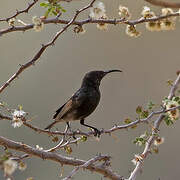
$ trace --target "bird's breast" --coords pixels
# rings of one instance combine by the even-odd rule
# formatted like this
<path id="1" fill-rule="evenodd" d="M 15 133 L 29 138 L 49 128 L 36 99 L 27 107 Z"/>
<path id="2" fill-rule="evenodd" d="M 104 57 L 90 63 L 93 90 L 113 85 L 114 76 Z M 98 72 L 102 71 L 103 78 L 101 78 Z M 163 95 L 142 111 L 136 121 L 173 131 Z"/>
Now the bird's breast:
<path id="1" fill-rule="evenodd" d="M 100 92 L 97 92 L 96 90 L 92 90 L 88 92 L 87 93 L 86 97 L 85 99 L 79 108 L 77 109 L 76 114 L 77 119 L 82 119 L 90 115 L 96 108 L 99 103 L 100 99 Z"/>

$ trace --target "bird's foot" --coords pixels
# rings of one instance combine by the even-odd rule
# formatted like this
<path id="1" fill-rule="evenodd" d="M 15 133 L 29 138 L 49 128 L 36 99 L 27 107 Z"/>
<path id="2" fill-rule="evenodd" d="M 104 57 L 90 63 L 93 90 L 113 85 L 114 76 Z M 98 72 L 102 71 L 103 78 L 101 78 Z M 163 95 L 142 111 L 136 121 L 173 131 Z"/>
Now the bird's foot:
<path id="1" fill-rule="evenodd" d="M 100 137 L 101 133 L 101 131 L 97 129 L 94 129 L 94 136 L 97 137 L 95 136 Z"/>
<path id="2" fill-rule="evenodd" d="M 76 131 L 74 131 L 70 128 L 68 129 L 70 133 L 72 133 L 73 140 L 74 139 L 76 139 L 75 134 L 76 136 Z"/>
<path id="3" fill-rule="evenodd" d="M 72 131 L 72 135 L 73 139 L 76 139 L 76 135 L 75 137 L 76 131 Z"/>

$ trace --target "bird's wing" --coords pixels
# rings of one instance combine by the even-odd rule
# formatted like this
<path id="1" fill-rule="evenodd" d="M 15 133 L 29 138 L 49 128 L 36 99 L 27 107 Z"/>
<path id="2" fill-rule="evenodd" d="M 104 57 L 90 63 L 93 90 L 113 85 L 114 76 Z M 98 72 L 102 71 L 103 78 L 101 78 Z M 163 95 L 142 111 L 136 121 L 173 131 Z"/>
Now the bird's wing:
<path id="1" fill-rule="evenodd" d="M 60 113 L 62 109 L 66 104 L 65 102 L 65 104 L 60 107 L 60 108 L 56 110 L 56 112 L 53 117 L 53 119 L 55 119 L 59 113 Z"/>
<path id="2" fill-rule="evenodd" d="M 86 96 L 83 95 L 85 94 L 78 91 L 65 103 L 65 104 L 58 109 L 53 117 L 54 120 L 58 115 L 58 119 L 60 119 L 67 115 L 70 111 L 71 112 L 82 104 L 86 97 Z"/>

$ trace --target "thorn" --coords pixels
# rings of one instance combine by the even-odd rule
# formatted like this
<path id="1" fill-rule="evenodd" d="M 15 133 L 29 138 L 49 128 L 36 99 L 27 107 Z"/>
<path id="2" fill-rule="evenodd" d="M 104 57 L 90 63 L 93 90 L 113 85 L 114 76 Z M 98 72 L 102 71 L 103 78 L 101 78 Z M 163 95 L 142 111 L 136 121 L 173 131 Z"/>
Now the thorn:
<path id="1" fill-rule="evenodd" d="M 104 133 L 104 128 L 100 129 L 100 132 L 103 133 Z"/>
<path id="2" fill-rule="evenodd" d="M 114 25 L 117 25 L 117 20 L 118 19 L 114 18 Z"/>
<path id="3" fill-rule="evenodd" d="M 6 82 L 6 85 L 10 87 L 10 83 L 8 82 Z"/>
<path id="4" fill-rule="evenodd" d="M 76 10 L 76 14 L 79 14 L 81 12 L 78 10 Z"/>

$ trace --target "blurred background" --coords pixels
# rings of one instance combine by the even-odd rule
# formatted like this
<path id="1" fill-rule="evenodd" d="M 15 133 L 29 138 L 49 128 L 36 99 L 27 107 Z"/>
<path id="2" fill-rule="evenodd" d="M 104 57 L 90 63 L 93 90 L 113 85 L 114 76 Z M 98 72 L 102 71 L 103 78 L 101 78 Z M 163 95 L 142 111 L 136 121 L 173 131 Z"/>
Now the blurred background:
<path id="1" fill-rule="evenodd" d="M 73 28 L 71 28 L 58 39 L 53 47 L 47 49 L 35 66 L 29 68 L 2 93 L 0 97 L 0 101 L 6 102 L 10 108 L 18 108 L 18 105 L 22 105 L 24 111 L 28 112 L 33 124 L 43 128 L 52 122 L 52 116 L 55 110 L 60 106 L 80 87 L 82 78 L 86 72 L 93 70 L 99 70 L 122 69 L 123 73 L 113 73 L 102 80 L 101 87 L 101 93 L 102 95 L 100 104 L 94 113 L 86 119 L 86 122 L 99 128 L 109 129 L 115 124 L 123 124 L 124 119 L 129 118 L 135 121 L 136 115 L 135 110 L 138 105 L 146 106 L 149 101 L 160 104 L 163 98 L 168 95 L 170 88 L 167 84 L 167 79 L 176 79 L 176 71 L 180 70 L 179 49 L 179 38 L 180 24 L 178 19 L 176 29 L 177 30 L 165 32 L 150 32 L 145 29 L 144 24 L 136 27 L 143 34 L 138 38 L 131 38 L 125 34 L 125 25 L 109 26 L 109 30 L 106 32 L 98 30 L 95 24 L 85 25 L 86 33 L 82 35 L 73 34 Z M 103 135 L 98 143 L 94 138 L 87 139 L 88 141 L 77 146 L 72 146 L 73 151 L 70 156 L 86 160 L 93 157 L 98 153 L 107 154 L 112 156 L 112 167 L 116 172 L 125 177 L 129 176 L 130 172 L 134 167 L 131 161 L 134 155 L 143 151 L 143 147 L 139 147 L 132 143 L 134 139 L 144 133 L 148 126 L 144 124 L 135 129 L 116 131 L 113 136 Z M 44 30 L 40 33 L 30 30 L 24 33 L 20 32 L 16 32 L 3 35 L 0 39 L 0 84 L 4 83 L 13 73 L 17 71 L 19 64 L 23 64 L 30 60 L 39 49 L 41 44 L 49 41 L 62 26 L 50 24 L 45 26 Z M 165 137 L 165 143 L 160 146 L 158 155 L 154 154 L 150 155 L 144 164 L 143 173 L 138 175 L 138 180 L 168 180 L 170 179 L 179 180 L 179 158 L 180 145 L 178 139 L 180 128 L 180 124 L 177 120 L 175 124 L 169 127 L 162 123 L 160 133 L 161 136 Z M 15 179 L 22 180 L 32 176 L 36 180 L 42 180 L 47 179 L 58 180 L 61 173 L 66 176 L 73 168 L 65 166 L 63 168 L 54 162 L 42 160 L 38 158 L 33 158 L 25 160 L 28 166 L 24 172 L 16 171 L 14 174 Z M 13 128 L 9 121 L 1 121 L 0 131 L 0 135 L 18 141 L 24 142 L 32 146 L 38 145 L 46 149 L 56 145 L 47 135 L 39 134 L 25 127 Z M 104 0 L 106 7 L 108 17 L 118 17 L 118 8 L 119 4 L 128 6 L 134 20 L 139 17 L 143 6 L 148 4 L 142 0 L 132 1 L 112 1 Z M 6 0 L 1 2 L 0 13 L 0 17 L 8 17 L 17 9 L 24 9 L 28 1 L 21 0 L 17 1 Z M 87 1 L 75 1 L 71 3 L 62 3 L 62 6 L 68 11 L 61 17 L 68 20 L 74 13 L 76 9 L 82 7 L 88 3 Z M 19 16 L 20 19 L 27 23 L 32 23 L 32 16 L 42 16 L 45 10 L 37 5 L 28 14 Z M 98 174 L 80 170 L 73 178 L 80 180 L 87 179 L 101 180 L 102 176 Z M 71 123 L 73 129 L 80 128 L 87 132 L 87 129 L 82 127 L 78 121 Z M 57 125 L 58 129 L 63 129 L 66 125 L 62 123 Z M 88 13 L 85 13 L 78 18 L 83 19 L 87 18 Z M 7 23 L 1 23 L 1 29 L 7 27 Z M 161 9 L 153 7 L 153 10 L 160 13 Z M 62 149 L 58 153 L 68 156 Z M 0 171 L 0 179 L 3 179 L 3 171 Z"/>

